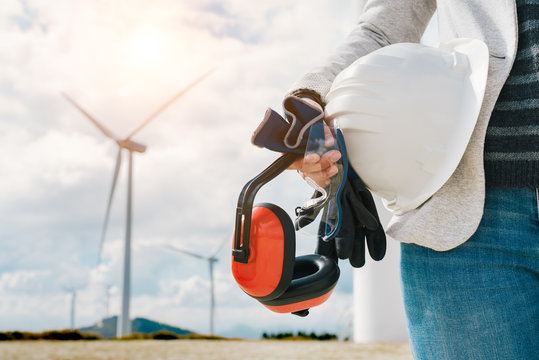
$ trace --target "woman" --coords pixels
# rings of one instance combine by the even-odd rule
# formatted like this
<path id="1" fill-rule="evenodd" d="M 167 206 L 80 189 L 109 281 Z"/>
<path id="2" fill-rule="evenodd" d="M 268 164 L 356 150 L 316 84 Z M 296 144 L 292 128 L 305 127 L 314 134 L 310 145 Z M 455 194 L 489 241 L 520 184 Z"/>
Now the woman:
<path id="1" fill-rule="evenodd" d="M 534 359 L 539 355 L 539 26 L 539 0 L 438 0 L 371 0 L 367 4 L 359 23 L 336 52 L 324 65 L 304 75 L 293 87 L 289 94 L 308 98 L 323 108 L 326 96 L 336 75 L 358 58 L 386 45 L 402 42 L 419 42 L 429 20 L 437 8 L 440 40 L 446 41 L 456 38 L 476 38 L 486 43 L 490 51 L 489 71 L 485 96 L 477 124 L 462 160 L 453 175 L 437 193 L 420 207 L 393 219 L 386 233 L 402 243 L 401 270 L 405 305 L 413 354 L 416 359 Z M 294 164 L 303 177 L 308 176 L 321 182 L 335 173 L 330 163 Z"/>

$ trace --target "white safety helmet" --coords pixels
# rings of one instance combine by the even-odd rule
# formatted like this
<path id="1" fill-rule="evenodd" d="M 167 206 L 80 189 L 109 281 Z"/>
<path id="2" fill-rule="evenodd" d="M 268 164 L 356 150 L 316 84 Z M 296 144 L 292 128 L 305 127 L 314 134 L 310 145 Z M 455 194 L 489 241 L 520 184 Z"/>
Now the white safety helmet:
<path id="1" fill-rule="evenodd" d="M 343 133 L 350 163 L 370 190 L 381 197 L 386 208 L 395 214 L 400 215 L 419 206 L 440 189 L 453 173 L 463 155 L 476 123 L 485 91 L 489 55 L 487 46 L 481 41 L 473 39 L 455 39 L 436 48 L 414 43 L 402 43 L 386 46 L 360 58 L 337 76 L 327 96 L 326 118 L 335 120 Z"/>

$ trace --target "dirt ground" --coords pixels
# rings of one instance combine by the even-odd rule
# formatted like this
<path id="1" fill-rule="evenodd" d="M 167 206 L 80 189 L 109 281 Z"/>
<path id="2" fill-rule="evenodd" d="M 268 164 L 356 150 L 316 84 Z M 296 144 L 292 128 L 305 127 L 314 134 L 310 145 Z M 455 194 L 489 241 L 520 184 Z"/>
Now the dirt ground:
<path id="1" fill-rule="evenodd" d="M 350 342 L 328 341 L 227 340 L 181 340 L 167 341 L 150 340 L 144 341 L 34 341 L 0 342 L 0 360 L 98 360 L 166 360 L 170 359 L 193 360 L 287 360 L 342 359 L 397 360 L 411 360 L 410 346 L 406 343 L 382 343 L 358 344 Z"/>

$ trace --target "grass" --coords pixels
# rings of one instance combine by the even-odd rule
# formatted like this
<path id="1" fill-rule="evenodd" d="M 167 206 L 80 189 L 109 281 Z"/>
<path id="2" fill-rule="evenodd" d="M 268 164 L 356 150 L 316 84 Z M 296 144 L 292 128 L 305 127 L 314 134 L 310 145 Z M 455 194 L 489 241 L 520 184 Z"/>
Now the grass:
<path id="1" fill-rule="evenodd" d="M 91 341 L 52 341 L 48 340 L 34 341 L 14 341 L 0 342 L 0 359 L 19 360 L 140 360 L 150 359 L 154 360 L 226 360 L 230 359 L 259 360 L 275 360 L 358 359 L 381 360 L 412 360 L 408 343 L 386 343 L 358 344 L 350 342 L 301 340 L 293 341 L 265 340 L 202 340 L 182 339 L 184 340 L 160 341 L 145 340 L 135 341 L 121 341 L 113 340 Z"/>

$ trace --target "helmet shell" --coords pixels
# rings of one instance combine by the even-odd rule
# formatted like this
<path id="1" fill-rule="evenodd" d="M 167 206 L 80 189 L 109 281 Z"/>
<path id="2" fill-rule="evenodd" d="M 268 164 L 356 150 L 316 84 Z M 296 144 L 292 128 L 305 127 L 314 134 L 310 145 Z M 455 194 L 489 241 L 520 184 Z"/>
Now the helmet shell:
<path id="1" fill-rule="evenodd" d="M 350 163 L 371 191 L 381 197 L 386 208 L 395 214 L 400 215 L 418 207 L 440 189 L 458 166 L 474 129 L 480 111 L 486 84 L 489 54 L 487 46 L 481 41 L 473 39 L 455 39 L 436 48 L 414 43 L 400 43 L 386 46 L 360 58 L 339 74 L 335 79 L 327 96 L 326 117 L 337 122 L 344 136 Z"/>

